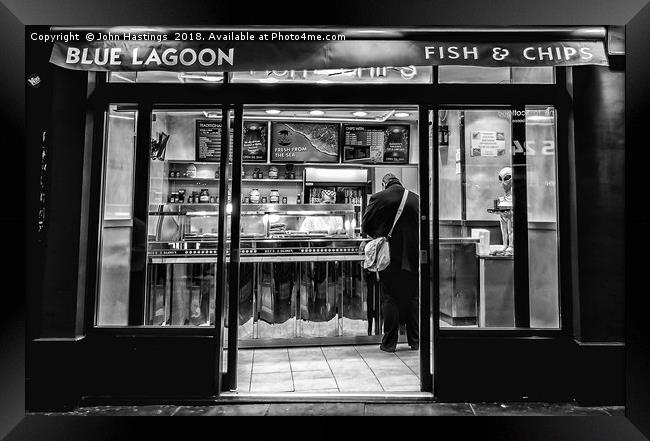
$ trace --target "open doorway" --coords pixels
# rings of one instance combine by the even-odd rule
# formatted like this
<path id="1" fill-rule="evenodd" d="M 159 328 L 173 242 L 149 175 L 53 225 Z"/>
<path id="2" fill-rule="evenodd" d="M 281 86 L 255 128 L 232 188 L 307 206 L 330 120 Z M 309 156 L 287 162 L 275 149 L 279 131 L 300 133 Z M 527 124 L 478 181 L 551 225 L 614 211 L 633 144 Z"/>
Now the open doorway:
<path id="1" fill-rule="evenodd" d="M 362 224 L 372 196 L 382 191 L 382 181 L 388 174 L 412 194 L 420 193 L 419 152 L 419 110 L 417 106 L 323 105 L 245 105 L 240 117 L 235 113 L 233 137 L 235 141 L 232 176 L 232 210 L 230 225 L 230 252 L 229 273 L 224 371 L 228 380 L 226 389 L 243 394 L 288 394 L 421 392 L 422 388 L 420 361 L 422 347 L 428 359 L 430 352 L 430 334 L 420 335 L 419 345 L 409 345 L 402 309 L 397 344 L 385 351 L 379 349 L 386 326 L 385 288 L 374 273 L 364 270 L 362 249 L 368 238 Z M 417 295 L 419 288 L 419 262 L 416 256 L 412 291 Z M 418 218 L 416 213 L 413 251 L 418 252 Z M 383 222 L 392 224 L 397 205 L 390 216 Z M 405 285 L 393 289 L 409 291 Z M 419 318 L 416 304 L 414 315 Z"/>

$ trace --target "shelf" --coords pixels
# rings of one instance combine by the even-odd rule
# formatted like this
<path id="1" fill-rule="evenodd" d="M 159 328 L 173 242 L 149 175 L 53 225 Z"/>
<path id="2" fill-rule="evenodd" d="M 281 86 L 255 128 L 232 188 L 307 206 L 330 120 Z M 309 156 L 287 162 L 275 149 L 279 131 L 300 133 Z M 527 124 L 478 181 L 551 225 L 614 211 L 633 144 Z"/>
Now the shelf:
<path id="1" fill-rule="evenodd" d="M 286 166 L 287 164 L 291 164 L 295 167 L 350 167 L 363 168 L 386 167 L 394 166 L 397 167 L 418 167 L 419 164 L 384 163 L 375 164 L 373 163 L 355 163 L 351 162 L 335 163 L 293 163 L 271 162 L 261 163 L 243 162 L 242 165 L 245 166 Z"/>
<path id="2" fill-rule="evenodd" d="M 178 177 L 168 177 L 167 180 L 172 181 L 188 181 L 207 182 L 211 182 L 215 181 L 217 182 L 221 179 L 217 178 L 198 178 Z"/>
<path id="3" fill-rule="evenodd" d="M 303 183 L 302 179 L 258 179 L 248 178 L 244 178 L 243 177 L 242 182 L 270 182 L 279 183 L 277 182 L 284 183 Z"/>
<path id="4" fill-rule="evenodd" d="M 208 165 L 220 165 L 220 161 L 202 161 L 182 160 L 165 160 L 161 162 L 184 164 L 189 164 Z"/>

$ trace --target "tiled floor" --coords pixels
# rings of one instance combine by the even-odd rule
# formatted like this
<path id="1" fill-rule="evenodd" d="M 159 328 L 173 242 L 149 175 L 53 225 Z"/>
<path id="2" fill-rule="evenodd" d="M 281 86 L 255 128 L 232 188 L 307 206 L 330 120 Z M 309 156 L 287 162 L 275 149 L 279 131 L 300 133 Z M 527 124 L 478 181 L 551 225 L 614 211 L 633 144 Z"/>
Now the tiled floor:
<path id="1" fill-rule="evenodd" d="M 407 344 L 399 344 L 395 353 L 385 353 L 376 345 L 322 347 L 265 349 L 240 349 L 238 358 L 237 391 L 258 393 L 307 392 L 416 392 L 420 391 L 419 370 L 419 352 L 410 350 Z"/>

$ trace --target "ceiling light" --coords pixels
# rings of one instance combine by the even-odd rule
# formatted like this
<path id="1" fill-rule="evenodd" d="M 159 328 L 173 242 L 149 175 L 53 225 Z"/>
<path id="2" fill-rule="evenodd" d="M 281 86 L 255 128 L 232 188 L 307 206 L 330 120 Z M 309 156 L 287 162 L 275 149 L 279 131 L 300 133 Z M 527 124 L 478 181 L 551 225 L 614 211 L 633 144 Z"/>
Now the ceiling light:
<path id="1" fill-rule="evenodd" d="M 358 117 L 364 117 L 368 115 L 368 113 L 363 111 L 356 111 L 351 114 Z"/>
<path id="2" fill-rule="evenodd" d="M 410 114 L 406 112 L 397 112 L 399 113 L 395 113 L 395 117 L 401 118 L 405 118 L 410 116 Z"/>
<path id="3" fill-rule="evenodd" d="M 188 73 L 181 73 L 178 75 L 179 79 L 179 80 L 188 79 L 197 79 L 202 80 L 208 82 L 219 82 L 223 80 L 223 76 L 204 75 Z"/>
<path id="4" fill-rule="evenodd" d="M 325 112 L 321 110 L 313 110 L 309 112 L 312 115 L 316 116 L 320 116 L 325 114 Z"/>
<path id="5" fill-rule="evenodd" d="M 265 112 L 268 114 L 275 115 L 280 114 L 281 112 L 280 110 L 276 109 L 267 109 Z"/>
<path id="6" fill-rule="evenodd" d="M 264 83 L 275 83 L 279 82 L 279 79 L 272 77 L 268 78 L 263 78 L 258 80 L 259 82 Z"/>
<path id="7" fill-rule="evenodd" d="M 211 112 L 203 111 L 204 116 L 207 118 L 219 118 L 220 115 L 219 114 L 215 112 Z"/>

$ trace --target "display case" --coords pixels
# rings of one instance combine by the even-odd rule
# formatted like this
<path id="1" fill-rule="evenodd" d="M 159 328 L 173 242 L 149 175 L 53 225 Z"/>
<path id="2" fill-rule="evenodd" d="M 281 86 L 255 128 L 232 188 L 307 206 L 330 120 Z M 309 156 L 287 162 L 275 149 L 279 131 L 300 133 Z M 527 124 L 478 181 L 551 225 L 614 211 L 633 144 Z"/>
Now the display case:
<path id="1" fill-rule="evenodd" d="M 379 295 L 374 278 L 368 276 L 361 266 L 363 238 L 358 234 L 356 220 L 360 213 L 360 206 L 353 204 L 241 204 L 240 220 L 239 339 L 243 345 L 253 345 L 263 339 L 303 339 L 309 337 L 353 337 L 373 335 L 379 331 Z M 156 227 L 149 239 L 148 258 L 151 269 L 149 279 L 149 325 L 208 325 L 214 321 L 215 275 L 218 239 L 216 232 L 218 206 L 213 204 L 185 204 L 150 205 L 150 219 L 155 219 Z M 231 249 L 228 239 L 226 249 Z"/>

